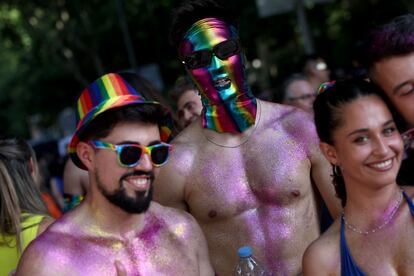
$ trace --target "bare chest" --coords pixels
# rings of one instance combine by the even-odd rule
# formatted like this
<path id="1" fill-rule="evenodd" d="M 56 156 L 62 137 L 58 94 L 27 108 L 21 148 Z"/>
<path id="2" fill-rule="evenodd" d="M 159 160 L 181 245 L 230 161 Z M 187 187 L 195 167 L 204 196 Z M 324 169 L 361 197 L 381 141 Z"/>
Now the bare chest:
<path id="1" fill-rule="evenodd" d="M 119 261 L 127 272 L 127 275 L 198 275 L 198 265 L 192 253 L 185 249 L 184 244 L 180 245 L 172 241 L 165 240 L 151 241 L 134 240 L 127 242 L 102 238 L 91 238 L 88 240 L 72 240 L 63 253 L 56 260 L 66 271 L 68 275 L 116 275 L 116 269 L 115 262 Z"/>
<path id="2" fill-rule="evenodd" d="M 186 179 L 186 200 L 193 214 L 199 219 L 223 218 L 235 216 L 251 209 L 272 207 L 284 207 L 293 204 L 312 194 L 310 175 L 311 167 L 307 147 L 284 135 L 274 135 L 270 136 L 263 134 L 255 137 L 239 147 L 235 148 L 220 147 L 212 144 L 206 144 L 197 151 L 198 158 L 193 160 L 191 171 Z"/>
<path id="3" fill-rule="evenodd" d="M 347 239 L 347 243 L 351 254 L 357 266 L 363 271 L 373 275 L 411 275 L 414 270 L 414 249 L 412 245 L 414 244 L 414 222 L 412 216 L 406 208 L 402 214 L 388 226 L 377 233 L 370 236 L 358 236 L 348 234 Z"/>

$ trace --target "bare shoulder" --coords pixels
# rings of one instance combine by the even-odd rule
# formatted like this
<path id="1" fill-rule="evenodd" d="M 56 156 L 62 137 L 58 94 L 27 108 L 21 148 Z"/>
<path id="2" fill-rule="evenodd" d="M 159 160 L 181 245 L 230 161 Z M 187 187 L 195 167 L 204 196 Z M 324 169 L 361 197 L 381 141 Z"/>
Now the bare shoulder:
<path id="1" fill-rule="evenodd" d="M 315 132 L 314 122 L 311 114 L 310 114 L 292 106 L 284 105 L 270 102 L 260 101 L 260 105 L 262 106 L 262 111 L 264 115 L 264 122 L 269 123 L 273 122 L 279 125 L 283 128 L 290 132 L 295 132 L 299 129 L 302 131 L 308 131 Z"/>
<path id="2" fill-rule="evenodd" d="M 66 275 L 64 272 L 64 268 L 59 267 L 59 262 L 57 262 L 57 256 L 62 256 L 61 252 L 63 251 L 66 243 L 60 234 L 53 231 L 51 226 L 33 241 L 30 244 L 25 250 L 21 257 L 16 271 L 16 275 L 56 275 L 57 271 L 61 275 Z"/>
<path id="3" fill-rule="evenodd" d="M 317 239 L 310 244 L 306 250 L 303 256 L 303 269 L 304 275 L 316 275 L 315 272 L 319 275 L 324 275 L 319 273 L 323 272 L 327 275 L 332 273 L 336 274 L 335 273 L 340 265 L 340 246 L 339 248 L 340 240 L 340 229 L 339 220 L 337 219 L 328 229 L 325 233 L 324 233 Z"/>
<path id="4" fill-rule="evenodd" d="M 312 116 L 304 111 L 294 107 L 275 103 L 261 101 L 261 104 L 263 112 L 262 118 L 264 118 L 262 131 L 275 131 L 276 136 L 277 135 L 283 134 L 291 140 L 304 146 L 309 151 L 319 150 L 319 139 L 317 135 L 315 125 Z"/>
<path id="5" fill-rule="evenodd" d="M 171 143 L 172 145 L 172 150 L 169 162 L 161 169 L 164 169 L 164 167 L 169 168 L 185 170 L 190 170 L 191 168 L 192 161 L 200 147 L 200 141 L 203 141 L 204 137 L 202 133 L 201 123 L 200 119 L 198 119 L 176 136 Z"/>
<path id="6" fill-rule="evenodd" d="M 175 144 L 190 144 L 197 143 L 203 135 L 202 134 L 202 126 L 201 117 L 198 117 L 195 121 L 185 128 L 173 139 L 172 143 Z"/>
<path id="7" fill-rule="evenodd" d="M 189 133 L 183 133 L 176 137 L 172 142 L 172 150 L 168 162 L 160 168 L 160 170 L 154 181 L 154 200 L 166 206 L 170 206 L 184 210 L 187 209 L 185 202 L 185 190 L 188 179 L 191 179 L 194 163 L 198 149 L 197 144 L 192 140 L 191 135 L 192 131 Z M 183 132 L 187 132 L 186 128 Z M 189 129 L 193 124 L 188 127 Z"/>
<path id="8" fill-rule="evenodd" d="M 155 200 L 160 202 L 164 205 L 177 207 L 172 203 L 183 200 L 183 191 L 186 181 L 190 176 L 193 171 L 193 166 L 197 151 L 199 150 L 199 143 L 200 139 L 196 137 L 201 136 L 201 132 L 197 132 L 194 128 L 195 122 L 186 128 L 171 142 L 172 148 L 168 162 L 160 168 L 160 172 L 155 179 L 154 186 L 155 187 L 154 194 Z"/>
<path id="9" fill-rule="evenodd" d="M 192 215 L 186 211 L 175 208 L 164 206 L 158 203 L 153 201 L 150 208 L 151 212 L 164 221 L 165 225 L 170 229 L 178 228 L 183 231 L 191 231 L 195 228 L 199 228 L 198 224 Z"/>
<path id="10" fill-rule="evenodd" d="M 189 213 L 185 211 L 175 208 L 167 207 L 159 204 L 155 202 L 151 202 L 151 210 L 158 218 L 162 219 L 163 223 L 167 227 L 167 231 L 177 240 L 181 240 L 185 243 L 189 243 L 193 242 L 198 243 L 200 239 L 204 239 L 204 236 L 202 232 L 201 228 L 193 216 Z"/>

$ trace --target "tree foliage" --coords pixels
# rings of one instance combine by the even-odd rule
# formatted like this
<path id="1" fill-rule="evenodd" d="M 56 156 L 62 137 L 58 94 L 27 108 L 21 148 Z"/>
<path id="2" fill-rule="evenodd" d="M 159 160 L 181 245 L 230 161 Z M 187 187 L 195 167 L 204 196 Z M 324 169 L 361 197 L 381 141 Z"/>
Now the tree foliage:
<path id="1" fill-rule="evenodd" d="M 0 3 L 0 60 L 2 65 L 0 69 L 0 133 L 15 133 L 29 138 L 29 128 L 36 119 L 44 127 L 55 125 L 58 113 L 66 107 L 73 106 L 81 90 L 89 83 L 104 73 L 129 69 L 151 63 L 158 63 L 165 86 L 164 93 L 170 88 L 178 76 L 185 73 L 177 59 L 175 51 L 167 41 L 171 9 L 180 1 L 158 0 L 125 0 L 97 1 L 70 0 L 40 1 L 7 0 Z M 332 67 L 347 67 L 351 65 L 356 43 L 372 25 L 384 22 L 394 16 L 413 10 L 413 4 L 407 0 L 371 0 L 367 1 L 349 0 L 337 0 L 328 4 L 311 6 L 306 10 L 316 49 L 326 57 Z M 303 53 L 303 42 L 300 37 L 295 14 L 292 12 L 259 19 L 254 0 L 229 0 L 223 2 L 232 7 L 240 16 L 241 39 L 249 61 L 261 56 L 259 49 L 264 48 L 268 50 L 266 62 L 268 66 L 257 73 L 264 74 L 268 82 L 261 87 L 274 86 L 286 75 L 295 70 L 295 62 Z M 268 69 L 272 67 L 277 69 L 275 74 L 271 75 Z M 128 45 L 132 45 L 132 51 L 128 49 Z"/>

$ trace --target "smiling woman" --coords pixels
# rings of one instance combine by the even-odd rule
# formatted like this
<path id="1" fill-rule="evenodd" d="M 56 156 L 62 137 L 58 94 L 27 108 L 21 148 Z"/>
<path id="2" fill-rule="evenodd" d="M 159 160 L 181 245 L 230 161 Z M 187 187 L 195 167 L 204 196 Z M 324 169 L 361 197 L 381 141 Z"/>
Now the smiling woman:
<path id="1" fill-rule="evenodd" d="M 412 199 L 414 192 L 413 187 L 398 187 L 396 180 L 403 153 L 403 143 L 390 111 L 377 87 L 359 79 L 333 82 L 323 86 L 314 104 L 315 122 L 321 142 L 320 146 L 323 153 L 333 167 L 333 182 L 344 207 L 342 214 L 324 234 L 310 245 L 305 253 L 303 261 L 304 275 L 359 275 L 372 274 L 393 275 L 406 274 L 414 268 L 413 262 L 414 228 L 413 220 L 414 210 Z"/>

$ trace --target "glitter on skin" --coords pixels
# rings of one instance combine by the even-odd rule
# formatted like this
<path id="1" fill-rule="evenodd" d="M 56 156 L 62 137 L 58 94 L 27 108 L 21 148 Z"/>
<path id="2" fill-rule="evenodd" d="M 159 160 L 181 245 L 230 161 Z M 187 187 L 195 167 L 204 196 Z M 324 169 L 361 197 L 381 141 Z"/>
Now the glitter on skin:
<path id="1" fill-rule="evenodd" d="M 268 116 L 261 120 L 257 130 L 246 143 L 237 148 L 220 148 L 195 135 L 191 140 L 188 131 L 183 133 L 174 143 L 175 150 L 172 154 L 170 168 L 187 180 L 185 200 L 190 207 L 191 213 L 197 220 L 206 234 L 214 266 L 219 268 L 218 273 L 225 275 L 232 273 L 228 263 L 234 263 L 238 260 L 236 253 L 239 246 L 247 244 L 253 246 L 255 254 L 272 271 L 278 271 L 286 275 L 300 273 L 294 269 L 301 266 L 301 259 L 296 256 L 303 252 L 308 244 L 319 235 L 318 208 L 315 198 L 316 196 L 309 178 L 311 163 L 309 159 L 318 148 L 319 142 L 312 122 L 306 113 L 294 113 L 292 108 L 279 109 L 261 101 L 260 104 Z"/>
<path id="2" fill-rule="evenodd" d="M 184 225 L 180 224 L 179 224 L 177 225 L 173 228 L 173 230 L 174 234 L 180 237 L 183 237 L 184 233 Z"/>
<path id="3" fill-rule="evenodd" d="M 193 220 L 188 216 L 177 216 L 176 210 L 170 209 L 162 209 L 163 215 L 159 216 L 161 206 L 153 202 L 149 211 L 146 225 L 132 243 L 115 236 L 110 236 L 104 231 L 96 231 L 96 227 L 87 221 L 80 225 L 74 222 L 70 217 L 77 217 L 76 221 L 79 222 L 79 207 L 67 214 L 47 230 L 47 235 L 41 235 L 35 245 L 35 249 L 40 258 L 45 258 L 53 260 L 53 267 L 49 268 L 60 272 L 55 275 L 115 275 L 114 260 L 120 260 L 128 273 L 127 275 L 198 275 L 198 269 L 196 252 L 188 249 L 188 243 L 194 243 Z M 176 259 L 181 259 L 178 267 Z M 103 232 L 105 236 L 96 236 Z M 155 208 L 157 216 L 152 212 Z M 173 216 L 175 221 L 171 222 Z"/>

